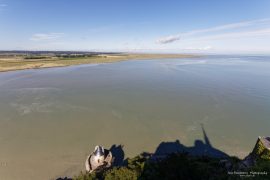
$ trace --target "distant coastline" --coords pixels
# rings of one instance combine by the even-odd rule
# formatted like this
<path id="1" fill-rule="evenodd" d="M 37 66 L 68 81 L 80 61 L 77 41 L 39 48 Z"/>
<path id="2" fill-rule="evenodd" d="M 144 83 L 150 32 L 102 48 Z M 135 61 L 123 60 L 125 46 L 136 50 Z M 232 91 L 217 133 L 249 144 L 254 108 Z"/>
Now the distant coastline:
<path id="1" fill-rule="evenodd" d="M 198 57 L 198 55 L 186 54 L 143 54 L 111 53 L 98 53 L 76 52 L 33 52 L 25 52 L 23 51 L 15 52 L 9 51 L 11 52 L 0 52 L 0 72 L 12 71 L 30 69 L 48 68 L 55 67 L 62 67 L 75 65 L 88 64 L 110 63 L 122 61 L 138 59 L 139 60 L 153 59 L 172 58 L 187 58 Z"/>

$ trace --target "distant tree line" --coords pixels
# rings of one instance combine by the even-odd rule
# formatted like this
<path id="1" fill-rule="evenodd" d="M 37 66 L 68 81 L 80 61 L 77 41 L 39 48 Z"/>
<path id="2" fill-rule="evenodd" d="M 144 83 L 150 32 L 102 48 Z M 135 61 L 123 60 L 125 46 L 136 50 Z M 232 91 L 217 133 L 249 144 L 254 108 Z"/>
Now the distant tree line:
<path id="1" fill-rule="evenodd" d="M 63 58 L 78 58 L 91 57 L 98 56 L 95 54 L 60 54 L 56 55 L 56 57 Z"/>
<path id="2" fill-rule="evenodd" d="M 26 59 L 45 59 L 50 57 L 44 56 L 27 56 L 23 58 Z"/>

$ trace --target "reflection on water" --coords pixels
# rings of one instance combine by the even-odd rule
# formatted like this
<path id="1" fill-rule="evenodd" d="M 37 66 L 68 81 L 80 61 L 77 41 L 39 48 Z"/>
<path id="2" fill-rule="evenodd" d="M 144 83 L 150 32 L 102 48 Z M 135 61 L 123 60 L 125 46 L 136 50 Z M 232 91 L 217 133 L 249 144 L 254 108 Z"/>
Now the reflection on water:
<path id="1" fill-rule="evenodd" d="M 208 57 L 189 59 L 177 59 L 134 61 L 97 65 L 83 65 L 70 67 L 0 73 L 0 142 L 1 146 L 0 161 L 5 162 L 6 166 L 0 168 L 0 175 L 7 179 L 31 179 L 53 177 L 76 174 L 83 169 L 83 163 L 87 154 L 98 144 L 109 148 L 114 144 L 122 144 L 126 156 L 133 156 L 143 151 L 153 152 L 161 141 L 173 141 L 178 139 L 187 146 L 192 146 L 195 139 L 202 139 L 203 135 L 199 124 L 204 124 L 213 145 L 228 154 L 243 157 L 250 151 L 259 135 L 269 135 L 270 118 L 270 58 L 261 56 L 208 56 Z"/>

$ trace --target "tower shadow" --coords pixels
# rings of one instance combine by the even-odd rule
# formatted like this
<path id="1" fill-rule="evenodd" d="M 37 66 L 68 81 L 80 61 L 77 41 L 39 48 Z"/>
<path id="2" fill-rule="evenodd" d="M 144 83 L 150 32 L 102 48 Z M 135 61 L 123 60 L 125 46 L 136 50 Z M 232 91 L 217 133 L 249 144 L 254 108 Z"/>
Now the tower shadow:
<path id="1" fill-rule="evenodd" d="M 156 149 L 156 150 L 152 156 L 153 159 L 166 157 L 167 156 L 174 153 L 188 153 L 189 155 L 198 156 L 206 156 L 216 158 L 226 158 L 230 156 L 220 150 L 217 149 L 212 146 L 208 136 L 204 128 L 203 124 L 201 124 L 201 126 L 203 134 L 204 141 L 198 139 L 194 141 L 194 146 L 189 147 L 184 145 L 180 143 L 180 139 L 173 142 L 161 142 Z"/>

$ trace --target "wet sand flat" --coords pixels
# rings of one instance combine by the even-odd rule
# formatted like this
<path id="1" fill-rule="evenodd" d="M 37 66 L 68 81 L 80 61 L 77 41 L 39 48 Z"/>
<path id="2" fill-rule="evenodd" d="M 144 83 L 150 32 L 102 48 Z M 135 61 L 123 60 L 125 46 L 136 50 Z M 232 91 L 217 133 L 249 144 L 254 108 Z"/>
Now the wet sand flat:
<path id="1" fill-rule="evenodd" d="M 243 157 L 251 151 L 258 136 L 264 136 L 269 135 L 270 99 L 270 58 L 266 56 L 205 56 L 207 57 L 189 58 L 158 59 L 149 61 L 135 60 L 104 64 L 92 64 L 43 69 L 33 69 L 0 73 L 0 179 L 15 180 L 44 179 L 54 179 L 58 177 L 72 176 L 84 169 L 84 160 L 97 144 L 110 148 L 114 144 L 124 146 L 125 157 L 132 157 L 144 151 L 154 152 L 161 142 L 173 142 L 177 140 L 186 146 L 194 146 L 195 141 L 203 138 L 201 124 L 202 124 L 213 147 L 228 154 Z"/>

